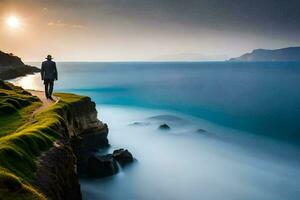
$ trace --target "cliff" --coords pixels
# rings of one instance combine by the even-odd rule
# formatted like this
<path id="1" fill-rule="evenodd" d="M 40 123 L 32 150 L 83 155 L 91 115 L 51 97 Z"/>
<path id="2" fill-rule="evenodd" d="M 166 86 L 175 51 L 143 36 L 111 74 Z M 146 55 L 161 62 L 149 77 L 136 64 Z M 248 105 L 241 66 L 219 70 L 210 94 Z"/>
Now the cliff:
<path id="1" fill-rule="evenodd" d="M 5 53 L 1 51 L 0 52 L 0 79 L 6 80 L 9 79 L 15 78 L 19 76 L 23 76 L 27 74 L 30 74 L 41 71 L 37 68 L 32 66 L 26 65 L 25 65 L 19 57 L 15 56 L 12 54 Z"/>
<path id="2" fill-rule="evenodd" d="M 59 93 L 55 95 L 60 98 L 59 102 L 53 105 L 47 109 L 33 116 L 23 114 L 27 120 L 21 127 L 7 131 L 5 135 L 0 135 L 0 199 L 43 199 L 74 200 L 81 199 L 80 187 L 78 178 L 77 167 L 77 157 L 74 152 L 78 149 L 91 149 L 99 146 L 108 144 L 107 139 L 108 130 L 107 125 L 98 120 L 95 105 L 89 97 Z M 0 90 L 0 104 L 7 104 L 7 106 L 15 107 L 17 100 L 28 99 L 29 103 L 22 108 L 19 108 L 16 113 L 23 113 L 23 109 L 27 109 L 40 103 L 36 98 L 20 88 L 4 83 Z M 10 117 L 15 112 L 7 113 L 3 112 L 1 116 Z M 14 99 L 15 101 L 7 101 L 7 99 Z M 84 148 L 87 143 L 89 148 Z"/>
<path id="3" fill-rule="evenodd" d="M 251 52 L 252 53 L 247 53 L 239 57 L 235 58 L 232 58 L 228 61 L 300 61 L 300 47 L 288 47 L 290 48 L 285 48 L 272 50 L 262 49 L 256 49 Z"/>
<path id="4" fill-rule="evenodd" d="M 77 155 L 73 153 L 81 146 L 87 146 L 84 144 L 87 144 L 89 148 L 96 148 L 96 147 L 108 144 L 107 137 L 108 130 L 107 126 L 97 119 L 97 112 L 95 108 L 95 103 L 88 97 L 79 97 L 78 95 L 57 93 L 55 95 L 61 98 L 58 106 L 65 104 L 55 112 L 62 118 L 62 124 L 54 129 L 59 133 L 60 137 L 55 143 L 53 147 L 48 151 L 42 154 L 38 161 L 35 184 L 39 190 L 49 198 L 51 199 L 72 200 L 81 199 L 80 187 L 78 179 L 77 168 Z"/>

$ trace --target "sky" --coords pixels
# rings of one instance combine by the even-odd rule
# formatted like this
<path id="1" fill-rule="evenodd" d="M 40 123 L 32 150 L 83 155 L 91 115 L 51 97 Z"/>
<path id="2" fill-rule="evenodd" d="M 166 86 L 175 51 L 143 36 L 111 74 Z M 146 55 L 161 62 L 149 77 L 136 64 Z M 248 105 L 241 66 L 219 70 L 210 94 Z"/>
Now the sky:
<path id="1" fill-rule="evenodd" d="M 223 59 L 238 56 L 257 48 L 273 49 L 291 46 L 300 46 L 300 0 L 294 0 L 0 0 L 0 50 L 13 53 L 21 57 L 26 61 L 39 61 L 44 59 L 47 54 L 51 54 L 56 60 L 63 61 L 143 61 L 178 57 L 182 58 L 189 55 L 201 57 L 206 56 L 212 59 Z M 18 27 L 9 27 L 6 20 L 11 16 L 16 16 L 19 21 Z"/>

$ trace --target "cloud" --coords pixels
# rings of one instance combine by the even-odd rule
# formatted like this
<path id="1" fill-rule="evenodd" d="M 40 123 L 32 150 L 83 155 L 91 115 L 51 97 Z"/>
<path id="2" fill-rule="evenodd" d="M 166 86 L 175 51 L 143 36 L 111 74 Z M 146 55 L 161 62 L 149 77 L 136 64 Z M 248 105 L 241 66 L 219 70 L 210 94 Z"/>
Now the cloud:
<path id="1" fill-rule="evenodd" d="M 56 20 L 56 21 L 47 22 L 49 23 L 47 25 L 52 27 L 65 28 L 81 29 L 85 29 L 86 27 L 86 26 L 79 24 L 72 24 L 66 23 L 60 20 Z"/>

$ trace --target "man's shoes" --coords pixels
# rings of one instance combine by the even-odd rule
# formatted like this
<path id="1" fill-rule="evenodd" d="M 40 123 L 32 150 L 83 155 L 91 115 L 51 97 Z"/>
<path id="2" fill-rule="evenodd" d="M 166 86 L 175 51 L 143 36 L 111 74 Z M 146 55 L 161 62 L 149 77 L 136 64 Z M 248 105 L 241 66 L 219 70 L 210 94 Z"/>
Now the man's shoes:
<path id="1" fill-rule="evenodd" d="M 52 96 L 49 96 L 48 99 L 49 99 L 53 101 L 53 100 Z"/>

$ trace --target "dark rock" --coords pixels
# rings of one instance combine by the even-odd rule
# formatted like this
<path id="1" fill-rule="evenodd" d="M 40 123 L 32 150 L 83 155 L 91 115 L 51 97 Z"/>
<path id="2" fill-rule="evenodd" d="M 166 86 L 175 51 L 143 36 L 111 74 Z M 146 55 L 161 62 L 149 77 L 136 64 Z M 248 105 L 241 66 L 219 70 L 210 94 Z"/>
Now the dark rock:
<path id="1" fill-rule="evenodd" d="M 197 132 L 199 133 L 203 133 L 207 131 L 203 129 L 202 129 L 198 129 Z"/>
<path id="2" fill-rule="evenodd" d="M 117 149 L 119 150 L 114 150 L 113 155 L 112 155 L 115 160 L 118 161 L 121 166 L 125 166 L 125 165 L 134 161 L 132 154 L 126 149 L 127 150 L 121 149 Z"/>
<path id="3" fill-rule="evenodd" d="M 40 72 L 40 69 L 36 67 L 25 65 L 20 58 L 12 54 L 5 53 L 1 51 L 0 52 L 0 79 L 6 80 L 29 74 L 34 74 L 32 73 Z"/>
<path id="4" fill-rule="evenodd" d="M 165 130 L 169 130 L 170 128 L 170 126 L 166 124 L 163 124 L 159 126 L 159 129 Z"/>
<path id="5" fill-rule="evenodd" d="M 130 125 L 135 126 L 142 126 L 149 125 L 149 123 L 145 122 L 133 122 L 135 123 L 131 123 Z"/>
<path id="6" fill-rule="evenodd" d="M 115 160 L 111 154 L 109 154 L 104 156 L 98 157 L 94 155 L 89 157 L 88 160 L 88 167 L 87 171 L 89 176 L 94 178 L 98 178 L 102 177 L 109 176 L 116 174 L 118 172 L 118 168 L 117 164 Z"/>
<path id="7" fill-rule="evenodd" d="M 81 194 L 80 185 L 78 179 L 78 175 L 75 167 L 76 165 L 76 159 L 71 148 L 69 144 L 65 143 L 56 142 L 54 146 L 49 150 L 42 154 L 37 163 L 36 180 L 34 184 L 38 187 L 39 191 L 43 193 L 48 199 L 63 200 L 81 200 Z"/>

